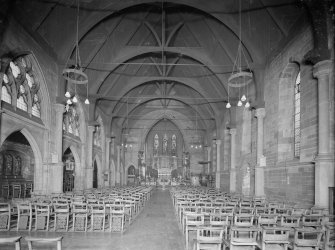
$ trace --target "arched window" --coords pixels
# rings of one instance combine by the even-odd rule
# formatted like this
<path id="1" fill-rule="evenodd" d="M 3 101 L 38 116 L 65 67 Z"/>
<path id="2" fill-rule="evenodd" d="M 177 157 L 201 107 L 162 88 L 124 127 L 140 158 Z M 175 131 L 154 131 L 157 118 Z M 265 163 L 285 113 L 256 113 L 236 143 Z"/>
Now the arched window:
<path id="1" fill-rule="evenodd" d="M 300 155 L 300 142 L 301 140 L 300 123 L 300 81 L 301 79 L 300 72 L 299 72 L 296 78 L 295 82 L 295 86 L 294 91 L 295 91 L 294 98 L 294 155 L 295 157 L 299 157 Z"/>
<path id="2" fill-rule="evenodd" d="M 1 100 L 8 103 L 12 103 L 13 97 L 14 96 L 16 100 L 16 106 L 17 108 L 27 112 L 29 111 L 29 107 L 31 107 L 31 114 L 36 117 L 41 118 L 40 91 L 39 92 L 40 86 L 39 81 L 35 78 L 35 74 L 33 64 L 33 59 L 31 55 L 22 55 L 10 61 L 8 65 L 5 73 L 0 81 L 2 84 L 2 89 Z M 12 91 L 11 86 L 16 86 L 15 91 Z"/>
<path id="3" fill-rule="evenodd" d="M 79 137 L 80 136 L 79 132 L 80 124 L 79 119 L 79 115 L 77 111 L 75 106 L 70 106 L 67 112 L 64 113 L 63 118 L 63 130 L 69 133 Z"/>

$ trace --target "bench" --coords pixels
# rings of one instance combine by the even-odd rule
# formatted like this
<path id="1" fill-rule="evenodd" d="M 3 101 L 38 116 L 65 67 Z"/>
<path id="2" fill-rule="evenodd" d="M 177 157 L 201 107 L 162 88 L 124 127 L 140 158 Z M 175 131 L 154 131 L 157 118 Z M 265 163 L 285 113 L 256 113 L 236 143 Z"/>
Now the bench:
<path id="1" fill-rule="evenodd" d="M 20 239 L 23 237 L 19 236 L 14 236 L 16 237 L 12 237 L 0 238 L 0 244 L 7 244 L 14 243 L 15 245 L 15 250 L 20 250 L 21 248 Z"/>
<path id="2" fill-rule="evenodd" d="M 61 250 L 62 248 L 61 244 L 63 236 L 57 237 L 51 237 L 47 238 L 39 237 L 34 237 L 28 236 L 24 238 L 28 243 L 28 249 L 31 250 L 33 249 L 32 246 L 33 243 L 36 243 L 47 244 L 56 242 L 57 244 L 57 250 Z"/>

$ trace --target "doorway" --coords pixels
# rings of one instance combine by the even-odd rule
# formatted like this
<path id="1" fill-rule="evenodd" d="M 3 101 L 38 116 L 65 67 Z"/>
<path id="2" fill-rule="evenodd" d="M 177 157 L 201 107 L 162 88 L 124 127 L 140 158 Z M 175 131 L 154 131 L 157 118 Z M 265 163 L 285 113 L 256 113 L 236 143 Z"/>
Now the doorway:
<path id="1" fill-rule="evenodd" d="M 94 162 L 93 177 L 93 188 L 98 188 L 98 169 L 96 159 Z"/>
<path id="2" fill-rule="evenodd" d="M 63 159 L 64 166 L 63 177 L 63 192 L 69 192 L 73 191 L 74 187 L 75 169 L 75 162 L 73 154 L 70 148 L 66 148 L 68 149 L 64 152 Z"/>

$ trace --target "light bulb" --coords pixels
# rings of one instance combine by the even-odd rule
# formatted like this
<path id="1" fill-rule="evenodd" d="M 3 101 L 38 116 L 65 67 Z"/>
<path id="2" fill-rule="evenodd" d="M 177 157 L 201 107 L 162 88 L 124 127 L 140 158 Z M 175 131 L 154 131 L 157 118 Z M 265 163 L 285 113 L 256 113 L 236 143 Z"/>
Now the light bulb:
<path id="1" fill-rule="evenodd" d="M 72 103 L 71 99 L 68 99 L 67 102 L 68 105 L 71 105 Z"/>
<path id="2" fill-rule="evenodd" d="M 72 100 L 74 102 L 72 103 L 77 103 L 78 101 L 77 97 L 75 95 Z"/>
<path id="3" fill-rule="evenodd" d="M 193 148 L 193 145 L 191 145 L 191 148 Z"/>
<path id="4" fill-rule="evenodd" d="M 88 101 L 87 97 L 84 103 L 86 104 L 90 104 L 89 99 Z"/>
<path id="5" fill-rule="evenodd" d="M 229 102 L 226 104 L 226 108 L 228 108 L 228 110 L 231 106 L 231 104 Z"/>
<path id="6" fill-rule="evenodd" d="M 237 104 L 237 106 L 240 106 L 238 107 L 242 106 L 242 101 L 240 99 Z"/>
<path id="7" fill-rule="evenodd" d="M 246 96 L 243 94 L 241 98 L 242 103 L 243 102 L 246 101 Z"/>
<path id="8" fill-rule="evenodd" d="M 245 107 L 248 108 L 250 107 L 250 103 L 248 102 L 246 102 Z"/>
<path id="9" fill-rule="evenodd" d="M 71 95 L 68 90 L 67 92 L 66 90 L 65 97 L 70 98 L 71 96 Z"/>

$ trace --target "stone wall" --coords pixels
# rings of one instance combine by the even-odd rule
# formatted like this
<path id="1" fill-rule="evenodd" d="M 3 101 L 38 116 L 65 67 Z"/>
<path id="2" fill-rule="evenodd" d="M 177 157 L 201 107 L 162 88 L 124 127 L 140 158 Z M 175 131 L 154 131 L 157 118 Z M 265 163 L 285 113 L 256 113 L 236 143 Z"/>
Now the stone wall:
<path id="1" fill-rule="evenodd" d="M 267 197 L 281 199 L 285 199 L 292 202 L 312 205 L 314 202 L 314 164 L 312 162 L 317 152 L 317 85 L 316 81 L 312 76 L 312 67 L 304 64 L 302 58 L 312 47 L 312 36 L 310 30 L 305 30 L 294 39 L 269 65 L 266 71 L 264 94 L 266 115 L 264 122 L 264 153 L 266 157 L 266 166 L 264 170 L 265 186 L 265 193 Z M 294 158 L 294 89 L 295 79 L 298 73 L 300 67 L 301 75 L 301 142 L 300 157 Z"/>

